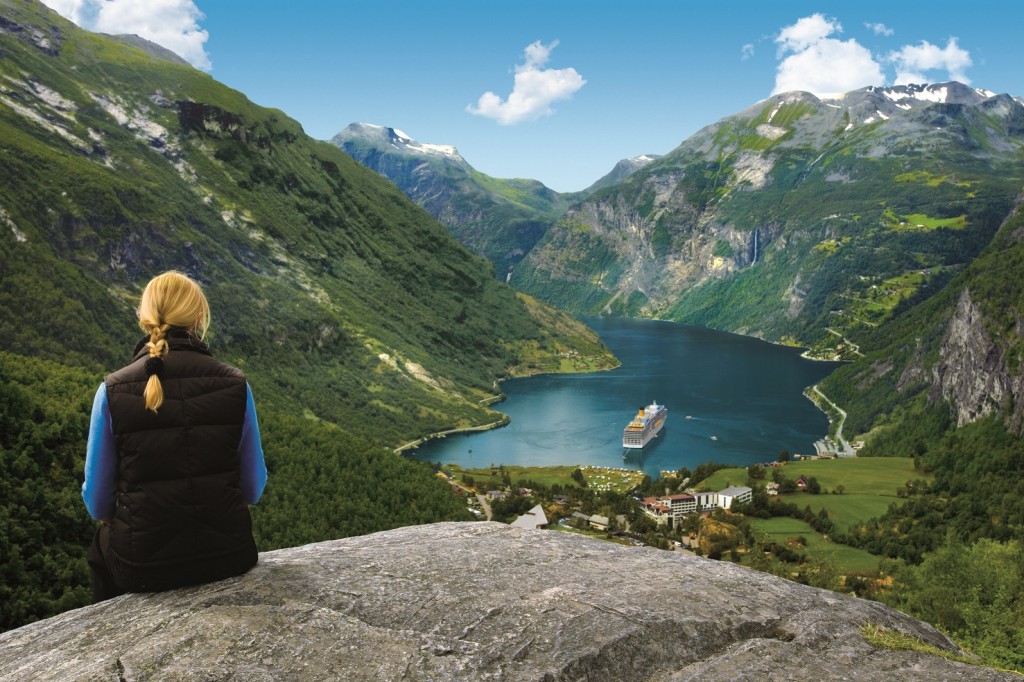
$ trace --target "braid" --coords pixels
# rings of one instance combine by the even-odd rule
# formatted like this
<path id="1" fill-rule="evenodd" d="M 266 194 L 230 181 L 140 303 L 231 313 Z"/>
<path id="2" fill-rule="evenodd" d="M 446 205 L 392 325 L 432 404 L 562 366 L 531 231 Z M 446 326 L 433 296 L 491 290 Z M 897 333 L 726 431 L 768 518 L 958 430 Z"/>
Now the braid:
<path id="1" fill-rule="evenodd" d="M 169 271 L 155 277 L 146 285 L 136 311 L 140 327 L 150 337 L 145 346 L 148 350 L 149 357 L 145 362 L 146 374 L 148 378 L 144 393 L 146 409 L 155 413 L 162 404 L 164 397 L 160 376 L 164 363 L 163 359 L 170 349 L 165 336 L 171 330 L 180 330 L 197 334 L 201 338 L 209 325 L 210 315 L 208 303 L 199 285 L 180 272 Z"/>
<path id="2" fill-rule="evenodd" d="M 163 390 L 159 375 L 163 365 L 163 357 L 168 353 L 169 349 L 165 336 L 170 326 L 166 323 L 149 325 L 150 340 L 146 345 L 149 351 L 149 358 L 145 364 L 146 371 L 148 378 L 144 393 L 146 409 L 156 413 L 163 401 Z"/>

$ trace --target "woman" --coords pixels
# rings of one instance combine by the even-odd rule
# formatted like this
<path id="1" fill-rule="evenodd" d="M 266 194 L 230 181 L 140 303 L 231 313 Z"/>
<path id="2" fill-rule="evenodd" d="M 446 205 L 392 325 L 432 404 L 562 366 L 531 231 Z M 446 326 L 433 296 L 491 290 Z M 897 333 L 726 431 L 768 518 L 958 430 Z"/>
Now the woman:
<path id="1" fill-rule="evenodd" d="M 181 273 L 171 271 L 153 278 L 143 293 L 137 312 L 139 324 L 146 334 L 135 349 L 134 362 L 105 378 L 94 399 L 86 459 L 83 498 L 90 515 L 101 522 L 89 553 L 95 602 L 127 592 L 163 590 L 240 575 L 258 562 L 248 506 L 257 502 L 268 479 L 251 391 L 241 371 L 214 359 L 203 341 L 210 321 L 209 305 L 199 285 Z"/>

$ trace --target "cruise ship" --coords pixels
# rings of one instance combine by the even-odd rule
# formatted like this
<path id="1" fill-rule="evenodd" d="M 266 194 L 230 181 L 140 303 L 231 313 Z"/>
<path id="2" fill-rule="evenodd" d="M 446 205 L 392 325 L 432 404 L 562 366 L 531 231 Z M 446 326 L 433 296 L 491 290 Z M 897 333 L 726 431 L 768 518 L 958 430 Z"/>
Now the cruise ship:
<path id="1" fill-rule="evenodd" d="M 623 447 L 629 449 L 639 449 L 647 445 L 660 431 L 663 427 L 667 416 L 667 407 L 653 402 L 646 407 L 639 410 L 637 414 L 624 430 L 623 435 Z"/>

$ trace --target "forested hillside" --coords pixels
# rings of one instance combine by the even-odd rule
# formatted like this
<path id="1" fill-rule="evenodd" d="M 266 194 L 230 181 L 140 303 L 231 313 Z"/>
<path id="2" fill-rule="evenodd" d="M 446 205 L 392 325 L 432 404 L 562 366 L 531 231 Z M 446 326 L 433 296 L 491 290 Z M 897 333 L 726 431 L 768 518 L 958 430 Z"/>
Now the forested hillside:
<path id="1" fill-rule="evenodd" d="M 878 522 L 851 533 L 850 541 L 877 552 L 914 561 L 945 543 L 950 532 L 958 542 L 972 542 L 984 537 L 999 540 L 1024 539 L 1024 450 L 1024 376 L 1024 336 L 1020 322 L 1024 317 L 1024 214 L 1018 207 L 983 254 L 941 292 L 919 305 L 907 309 L 892 322 L 860 337 L 864 358 L 837 371 L 824 382 L 824 389 L 847 409 L 852 432 L 865 434 L 864 456 L 917 456 L 922 468 L 937 474 L 930 488 Z"/>
<path id="2" fill-rule="evenodd" d="M 308 138 L 297 123 L 279 111 L 262 108 L 189 66 L 75 27 L 36 2 L 0 0 L 0 336 L 4 428 L 0 436 L 0 466 L 4 594 L 0 596 L 0 626 L 7 628 L 84 602 L 84 554 L 92 526 L 78 497 L 89 404 L 103 375 L 127 362 L 138 335 L 133 312 L 141 288 L 152 275 L 174 267 L 201 281 L 214 309 L 210 345 L 217 356 L 244 369 L 254 389 L 271 480 L 254 516 L 261 550 L 432 520 L 470 518 L 463 505 L 428 468 L 393 454 L 392 448 L 425 433 L 495 421 L 481 401 L 497 393 L 495 381 L 510 374 L 555 369 L 563 353 L 575 350 L 598 365 L 615 363 L 595 335 L 577 323 L 498 284 L 489 263 L 468 253 L 437 223 L 390 184 L 334 147 Z"/>
<path id="3" fill-rule="evenodd" d="M 881 595 L 886 601 L 942 628 L 993 662 L 1019 670 L 1024 667 L 1020 644 L 1024 619 L 1024 571 L 1020 560 L 1024 537 L 1024 330 L 1024 215 L 1019 204 L 984 252 L 940 292 L 916 306 L 904 305 L 892 322 L 857 336 L 864 357 L 836 371 L 823 384 L 824 390 L 848 411 L 848 427 L 867 442 L 860 456 L 913 456 L 920 471 L 935 476 L 927 486 L 915 488 L 904 504 L 894 505 L 881 518 L 849 528 L 845 542 L 895 560 L 885 568 L 896 579 L 892 590 Z"/>

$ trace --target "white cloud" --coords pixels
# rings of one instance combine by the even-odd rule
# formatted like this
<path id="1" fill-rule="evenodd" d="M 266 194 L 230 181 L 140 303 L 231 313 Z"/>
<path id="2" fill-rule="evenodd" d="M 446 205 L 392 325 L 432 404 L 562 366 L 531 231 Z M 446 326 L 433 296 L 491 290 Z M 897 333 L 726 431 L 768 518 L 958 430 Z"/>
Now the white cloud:
<path id="1" fill-rule="evenodd" d="M 842 26 L 838 21 L 816 13 L 782 29 L 776 39 L 779 57 L 783 58 L 777 69 L 775 87 L 772 94 L 796 90 L 808 91 L 817 95 L 825 95 L 845 92 L 867 86 L 884 84 L 885 80 L 881 65 L 875 59 L 870 51 L 853 39 L 843 41 L 829 36 L 842 33 Z"/>
<path id="2" fill-rule="evenodd" d="M 45 4 L 83 28 L 97 32 L 113 34 L 136 34 L 174 52 L 199 69 L 210 70 L 212 65 L 205 50 L 205 44 L 210 35 L 197 23 L 204 17 L 192 0 L 43 0 Z"/>
<path id="3" fill-rule="evenodd" d="M 865 22 L 864 25 L 870 30 L 877 35 L 884 36 L 891 36 L 894 34 L 894 30 L 885 25 L 884 23 L 878 22 L 873 23 L 869 22 Z"/>
<path id="4" fill-rule="evenodd" d="M 558 44 L 557 40 L 546 46 L 537 41 L 526 47 L 524 51 L 524 63 L 516 67 L 513 90 L 505 101 L 495 93 L 489 91 L 481 95 L 476 105 L 466 107 L 470 113 L 493 119 L 503 125 L 512 125 L 525 121 L 532 120 L 554 113 L 551 104 L 556 101 L 568 99 L 587 83 L 574 68 L 554 69 L 544 69 L 552 51 Z"/>
<path id="5" fill-rule="evenodd" d="M 753 43 L 746 43 L 741 48 L 741 59 L 744 60 L 750 59 L 754 55 L 755 47 Z"/>
<path id="6" fill-rule="evenodd" d="M 833 33 L 842 33 L 842 26 L 834 19 L 828 19 L 819 13 L 799 19 L 795 24 L 782 29 L 776 39 L 780 46 L 779 48 L 780 54 L 791 51 L 798 52 L 805 50 L 825 39 Z"/>
<path id="7" fill-rule="evenodd" d="M 908 45 L 895 52 L 890 53 L 887 59 L 895 64 L 897 72 L 895 84 L 925 83 L 940 80 L 955 80 L 969 85 L 970 81 L 965 72 L 973 63 L 969 53 L 960 48 L 955 37 L 950 37 L 944 49 L 923 40 L 917 45 Z M 947 78 L 929 79 L 926 75 L 927 71 L 945 70 Z"/>

